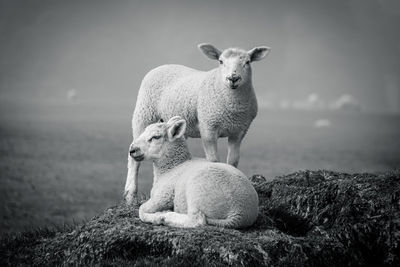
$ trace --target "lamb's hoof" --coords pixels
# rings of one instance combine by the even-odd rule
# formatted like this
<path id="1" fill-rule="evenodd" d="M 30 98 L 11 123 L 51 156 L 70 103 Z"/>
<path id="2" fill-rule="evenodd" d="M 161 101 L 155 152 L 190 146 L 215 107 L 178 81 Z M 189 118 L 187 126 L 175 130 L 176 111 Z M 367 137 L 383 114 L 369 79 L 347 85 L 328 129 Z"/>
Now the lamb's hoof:
<path id="1" fill-rule="evenodd" d="M 193 227 L 200 227 L 198 226 L 206 225 L 207 224 L 206 217 L 203 212 L 198 212 L 198 213 L 191 215 L 193 216 L 192 218 L 195 223 L 194 223 Z"/>
<path id="2" fill-rule="evenodd" d="M 138 199 L 137 194 L 133 193 L 129 191 L 125 191 L 124 195 L 125 203 L 128 205 L 137 205 L 139 203 Z"/>
<path id="3" fill-rule="evenodd" d="M 166 214 L 169 212 L 164 211 L 166 212 L 157 212 L 156 214 L 160 215 L 159 216 L 153 223 L 153 224 L 158 225 L 168 225 L 165 223 L 166 219 Z"/>

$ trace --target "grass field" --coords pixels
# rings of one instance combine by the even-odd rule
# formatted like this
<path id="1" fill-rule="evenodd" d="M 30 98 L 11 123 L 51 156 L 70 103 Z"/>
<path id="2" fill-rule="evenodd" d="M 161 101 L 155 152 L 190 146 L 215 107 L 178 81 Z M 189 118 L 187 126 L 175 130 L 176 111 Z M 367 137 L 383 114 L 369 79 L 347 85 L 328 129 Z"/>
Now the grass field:
<path id="1" fill-rule="evenodd" d="M 90 218 L 102 210 L 121 201 L 126 172 L 126 160 L 128 147 L 131 141 L 130 122 L 132 107 L 68 104 L 27 105 L 0 105 L 0 234 L 30 229 L 37 227 L 77 222 Z M 273 111 L 261 110 L 242 145 L 240 168 L 246 175 L 263 174 L 269 179 L 301 169 L 325 169 L 349 172 L 378 172 L 400 167 L 400 117 L 396 116 L 338 112 Z M 151 187 L 152 171 L 151 164 L 147 163 L 141 167 L 139 186 L 141 191 L 147 194 Z M 189 140 L 190 148 L 195 156 L 203 156 L 203 151 L 199 140 Z M 331 120 L 331 126 L 324 128 L 314 128 L 314 121 L 321 118 Z M 226 139 L 220 139 L 219 148 L 222 159 L 226 154 Z"/>

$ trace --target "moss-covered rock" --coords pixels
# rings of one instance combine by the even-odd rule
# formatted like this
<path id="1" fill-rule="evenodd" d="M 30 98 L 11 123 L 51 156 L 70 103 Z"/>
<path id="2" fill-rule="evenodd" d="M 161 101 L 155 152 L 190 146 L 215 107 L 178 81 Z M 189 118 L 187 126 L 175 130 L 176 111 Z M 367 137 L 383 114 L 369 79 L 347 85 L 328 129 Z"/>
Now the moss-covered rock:
<path id="1" fill-rule="evenodd" d="M 378 175 L 368 174 L 346 174 L 327 171 L 304 171 L 277 178 L 269 183 L 262 176 L 256 175 L 251 178 L 260 198 L 260 213 L 257 222 L 248 229 L 238 230 L 209 227 L 194 229 L 181 229 L 145 224 L 138 219 L 137 207 L 127 207 L 123 205 L 111 208 L 83 225 L 75 228 L 55 231 L 39 231 L 3 238 L 0 245 L 0 265 L 85 265 L 155 265 L 194 266 L 203 265 L 218 266 L 223 265 L 270 266 L 400 266 L 400 172 L 395 172 Z"/>

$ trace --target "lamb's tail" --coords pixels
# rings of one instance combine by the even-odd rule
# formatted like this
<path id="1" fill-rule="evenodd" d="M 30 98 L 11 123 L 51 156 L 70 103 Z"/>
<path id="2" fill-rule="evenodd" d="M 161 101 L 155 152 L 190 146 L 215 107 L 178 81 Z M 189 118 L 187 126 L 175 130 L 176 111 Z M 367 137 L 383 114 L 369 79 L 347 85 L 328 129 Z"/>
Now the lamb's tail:
<path id="1" fill-rule="evenodd" d="M 232 219 L 207 219 L 207 224 L 220 227 L 233 228 L 238 224 L 236 222 L 231 220 Z"/>
<path id="2" fill-rule="evenodd" d="M 231 215 L 226 218 L 222 219 L 218 219 L 206 218 L 207 224 L 220 227 L 233 228 L 241 228 L 244 226 L 242 221 L 243 221 L 242 217 L 238 215 Z"/>

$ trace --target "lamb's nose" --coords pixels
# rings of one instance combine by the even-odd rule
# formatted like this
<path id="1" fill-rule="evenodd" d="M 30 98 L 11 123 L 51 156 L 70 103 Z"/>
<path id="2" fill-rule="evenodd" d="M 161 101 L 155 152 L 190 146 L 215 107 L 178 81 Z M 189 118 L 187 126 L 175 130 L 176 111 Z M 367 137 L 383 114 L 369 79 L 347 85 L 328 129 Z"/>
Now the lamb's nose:
<path id="1" fill-rule="evenodd" d="M 232 81 L 230 82 L 234 83 L 238 81 L 242 79 L 241 78 L 239 75 L 233 74 L 232 75 L 227 77 L 227 80 Z"/>
<path id="2" fill-rule="evenodd" d="M 141 148 L 134 146 L 132 148 L 131 146 L 129 153 L 131 157 L 134 157 L 137 152 L 141 150 L 139 149 Z"/>

